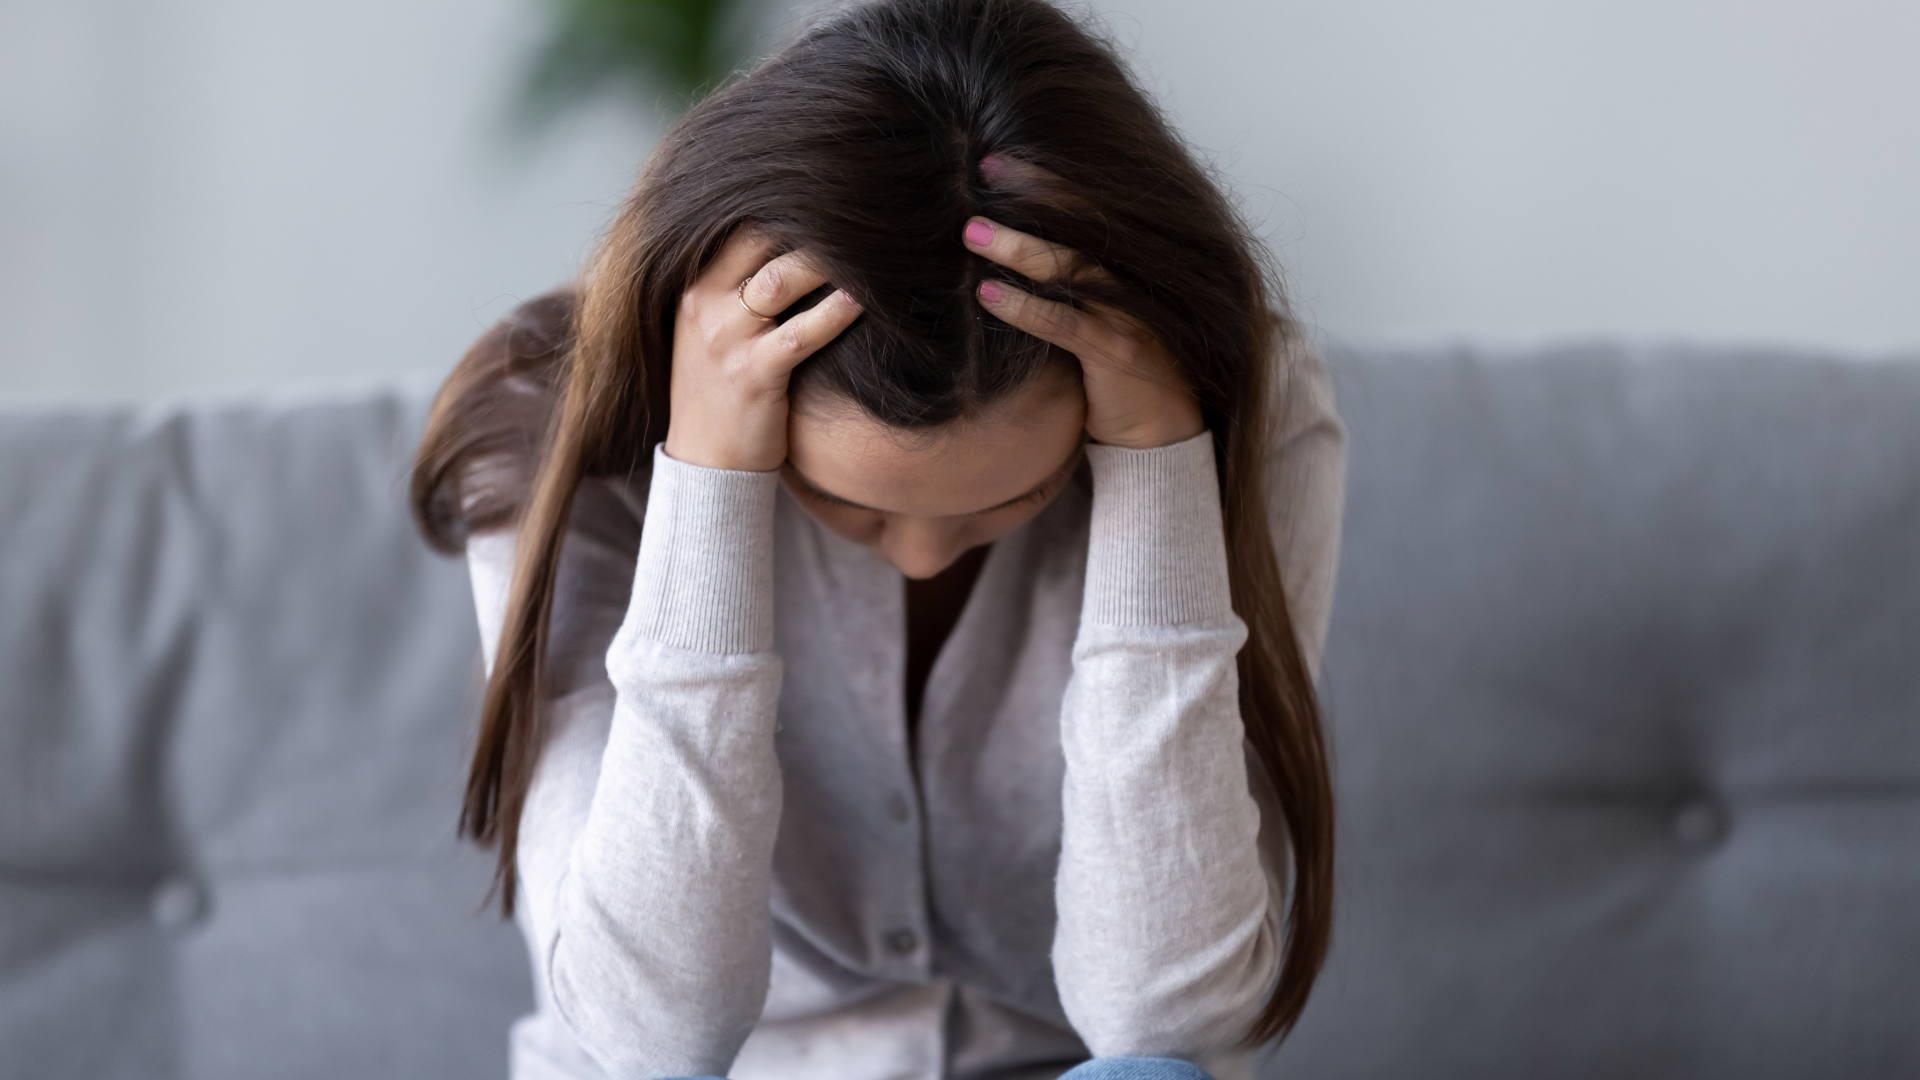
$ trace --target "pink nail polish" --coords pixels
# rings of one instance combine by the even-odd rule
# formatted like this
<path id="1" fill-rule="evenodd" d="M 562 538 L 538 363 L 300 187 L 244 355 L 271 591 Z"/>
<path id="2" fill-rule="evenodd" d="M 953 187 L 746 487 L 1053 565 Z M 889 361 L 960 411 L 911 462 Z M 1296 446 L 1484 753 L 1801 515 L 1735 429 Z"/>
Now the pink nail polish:
<path id="1" fill-rule="evenodd" d="M 994 230 L 991 225 L 976 220 L 968 223 L 964 231 L 964 235 L 967 242 L 978 247 L 985 247 L 991 244 L 994 237 Z"/>
<path id="2" fill-rule="evenodd" d="M 1000 301 L 1004 295 L 1003 291 L 998 284 L 992 281 L 982 281 L 979 287 L 979 293 L 986 302 L 993 303 Z"/>

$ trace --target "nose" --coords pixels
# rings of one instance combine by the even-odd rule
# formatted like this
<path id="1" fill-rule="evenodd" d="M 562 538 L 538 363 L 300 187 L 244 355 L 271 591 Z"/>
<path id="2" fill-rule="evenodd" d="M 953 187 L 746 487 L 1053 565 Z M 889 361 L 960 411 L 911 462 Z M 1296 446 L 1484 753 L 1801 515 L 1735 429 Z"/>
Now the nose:
<path id="1" fill-rule="evenodd" d="M 880 553 L 908 578 L 922 579 L 932 577 L 952 564 L 968 548 L 961 524 L 935 519 L 893 518 L 883 528 L 879 543 Z"/>

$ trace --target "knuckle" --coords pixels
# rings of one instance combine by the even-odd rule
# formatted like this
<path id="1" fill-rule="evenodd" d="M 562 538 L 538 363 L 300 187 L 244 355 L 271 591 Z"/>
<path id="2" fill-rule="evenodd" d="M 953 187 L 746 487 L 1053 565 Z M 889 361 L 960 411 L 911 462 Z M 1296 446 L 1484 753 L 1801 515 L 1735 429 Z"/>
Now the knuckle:
<path id="1" fill-rule="evenodd" d="M 806 347 L 806 338 L 791 322 L 781 326 L 769 336 L 769 340 L 776 351 L 783 357 L 791 357 L 804 351 Z"/>
<path id="2" fill-rule="evenodd" d="M 771 315 L 774 311 L 774 304 L 780 303 L 780 274 L 761 271 L 747 283 L 747 304 L 757 311 Z"/>
<path id="3" fill-rule="evenodd" d="M 1078 337 L 1080 326 L 1079 315 L 1074 309 L 1063 304 L 1053 304 L 1037 305 L 1036 315 L 1039 322 L 1047 329 L 1060 336 L 1067 337 Z"/>
<path id="4" fill-rule="evenodd" d="M 1062 261 L 1058 253 L 1048 246 L 1036 241 L 1027 241 L 1022 254 L 1023 261 L 1029 269 L 1029 275 L 1039 280 L 1050 281 L 1057 279 L 1062 272 Z"/>

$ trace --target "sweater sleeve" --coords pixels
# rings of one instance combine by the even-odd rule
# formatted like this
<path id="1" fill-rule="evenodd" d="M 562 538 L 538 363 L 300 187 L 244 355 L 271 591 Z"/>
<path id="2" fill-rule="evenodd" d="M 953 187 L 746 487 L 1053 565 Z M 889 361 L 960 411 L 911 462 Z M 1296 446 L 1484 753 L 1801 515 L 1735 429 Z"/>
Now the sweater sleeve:
<path id="1" fill-rule="evenodd" d="M 1296 636 L 1310 672 L 1318 676 L 1331 616 L 1344 505 L 1346 430 L 1336 411 L 1332 380 L 1317 350 L 1302 335 L 1289 335 L 1274 375 L 1271 448 L 1267 460 L 1269 521 Z"/>
<path id="2" fill-rule="evenodd" d="M 522 815 L 518 864 L 539 997 L 560 1017 L 581 1048 L 613 1078 L 725 1074 L 763 1009 L 771 961 L 770 876 L 783 791 L 773 734 L 781 671 L 772 647 L 772 521 L 776 476 L 686 466 L 657 451 L 636 562 L 627 562 L 629 598 L 601 670 L 573 680 L 551 704 L 549 737 Z M 478 537 L 469 549 L 483 634 L 493 649 L 512 550 Z M 590 572 L 574 588 L 593 587 Z"/>
<path id="3" fill-rule="evenodd" d="M 1227 562 L 1211 434 L 1152 451 L 1090 446 L 1094 491 L 1085 598 L 1061 720 L 1064 759 L 1062 848 L 1056 885 L 1055 975 L 1065 1012 L 1094 1054 L 1192 1057 L 1232 1047 L 1243 1037 L 1277 979 L 1281 956 L 1281 887 L 1266 871 L 1258 844 L 1261 815 L 1249 788 L 1234 660 L 1247 631 L 1230 607 Z"/>

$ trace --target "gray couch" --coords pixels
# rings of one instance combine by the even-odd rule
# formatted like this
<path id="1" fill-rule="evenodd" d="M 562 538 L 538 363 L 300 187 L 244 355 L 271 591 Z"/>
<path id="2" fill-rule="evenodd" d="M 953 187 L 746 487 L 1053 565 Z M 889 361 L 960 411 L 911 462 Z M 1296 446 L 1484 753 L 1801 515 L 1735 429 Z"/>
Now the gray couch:
<path id="1" fill-rule="evenodd" d="M 1353 438 L 1344 564 L 1325 680 L 1343 805 L 1340 930 L 1326 975 L 1297 1033 L 1266 1070 L 1277 1077 L 1920 1077 L 1920 363 L 1590 348 L 1511 356 L 1334 349 L 1333 364 Z M 514 929 L 479 909 L 488 864 L 450 838 L 478 686 L 477 646 L 462 567 L 424 552 L 403 514 L 403 472 L 425 399 L 408 392 L 303 402 L 0 416 L 0 1078 L 479 1078 L 504 1076 L 505 1027 L 530 1004 L 525 959 Z"/>

